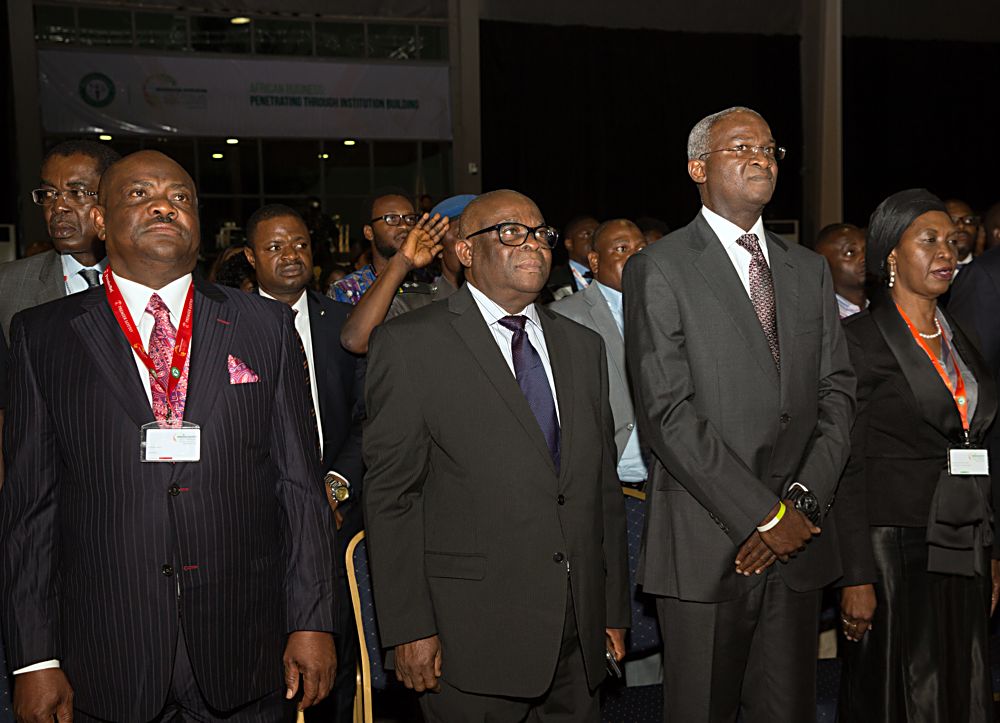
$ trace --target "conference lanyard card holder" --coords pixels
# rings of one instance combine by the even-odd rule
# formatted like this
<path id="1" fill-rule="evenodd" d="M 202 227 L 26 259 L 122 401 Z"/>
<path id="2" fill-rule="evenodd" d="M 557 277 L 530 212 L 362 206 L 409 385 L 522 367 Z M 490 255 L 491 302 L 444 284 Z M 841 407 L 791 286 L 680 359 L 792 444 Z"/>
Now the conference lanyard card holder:
<path id="1" fill-rule="evenodd" d="M 949 448 L 949 475 L 962 475 L 985 476 L 989 475 L 988 451 L 986 449 L 968 448 Z"/>
<path id="2" fill-rule="evenodd" d="M 200 426 L 189 422 L 152 422 L 141 426 L 140 451 L 140 461 L 145 462 L 200 462 Z"/>

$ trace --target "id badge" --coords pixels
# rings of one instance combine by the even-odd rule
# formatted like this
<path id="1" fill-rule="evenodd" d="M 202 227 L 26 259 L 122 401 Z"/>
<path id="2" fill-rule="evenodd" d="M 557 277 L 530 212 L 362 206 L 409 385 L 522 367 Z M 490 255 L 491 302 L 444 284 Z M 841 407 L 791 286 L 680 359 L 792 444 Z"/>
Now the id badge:
<path id="1" fill-rule="evenodd" d="M 141 426 L 140 457 L 141 462 L 200 462 L 200 426 L 187 422 L 175 423 L 163 427 L 158 421 Z"/>
<path id="2" fill-rule="evenodd" d="M 964 448 L 954 448 L 949 450 L 949 474 L 954 475 L 966 475 L 985 476 L 989 474 L 988 451 L 984 449 Z"/>

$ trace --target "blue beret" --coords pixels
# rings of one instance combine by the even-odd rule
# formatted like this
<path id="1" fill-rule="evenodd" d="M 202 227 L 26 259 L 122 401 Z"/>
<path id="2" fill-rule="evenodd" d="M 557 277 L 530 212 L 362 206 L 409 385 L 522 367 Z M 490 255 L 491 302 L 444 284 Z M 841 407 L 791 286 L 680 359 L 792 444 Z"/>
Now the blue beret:
<path id="1" fill-rule="evenodd" d="M 431 211 L 431 216 L 438 214 L 449 217 L 450 220 L 460 216 L 470 202 L 477 197 L 472 194 L 463 194 L 448 198 L 439 202 Z"/>

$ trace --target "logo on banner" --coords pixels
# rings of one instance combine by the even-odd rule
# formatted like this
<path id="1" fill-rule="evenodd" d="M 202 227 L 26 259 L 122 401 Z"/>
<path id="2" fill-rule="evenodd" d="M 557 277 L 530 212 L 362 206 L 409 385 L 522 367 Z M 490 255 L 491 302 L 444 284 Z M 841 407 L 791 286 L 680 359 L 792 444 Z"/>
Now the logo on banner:
<path id="1" fill-rule="evenodd" d="M 79 82 L 79 93 L 84 102 L 93 107 L 98 108 L 107 107 L 115 98 L 115 84 L 108 76 L 98 72 L 86 74 Z"/>
<path id="2" fill-rule="evenodd" d="M 201 87 L 181 87 L 173 76 L 165 73 L 157 73 L 148 76 L 143 85 L 143 96 L 147 104 L 154 108 L 165 108 L 189 110 L 203 110 L 207 108 L 208 89 Z"/>

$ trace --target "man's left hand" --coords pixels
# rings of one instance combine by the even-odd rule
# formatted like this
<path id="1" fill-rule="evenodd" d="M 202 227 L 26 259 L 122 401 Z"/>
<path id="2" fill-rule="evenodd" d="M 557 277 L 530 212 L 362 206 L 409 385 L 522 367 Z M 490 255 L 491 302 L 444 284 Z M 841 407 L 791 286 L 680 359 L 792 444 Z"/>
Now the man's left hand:
<path id="1" fill-rule="evenodd" d="M 606 628 L 606 645 L 608 650 L 610 650 L 616 661 L 621 661 L 626 652 L 625 647 L 625 629 L 615 628 Z"/>
<path id="2" fill-rule="evenodd" d="M 291 699 L 298 693 L 301 674 L 303 697 L 298 706 L 299 712 L 324 699 L 330 692 L 335 677 L 337 661 L 333 637 L 330 633 L 310 631 L 295 631 L 289 635 L 283 658 L 286 687 L 286 699 Z"/>

